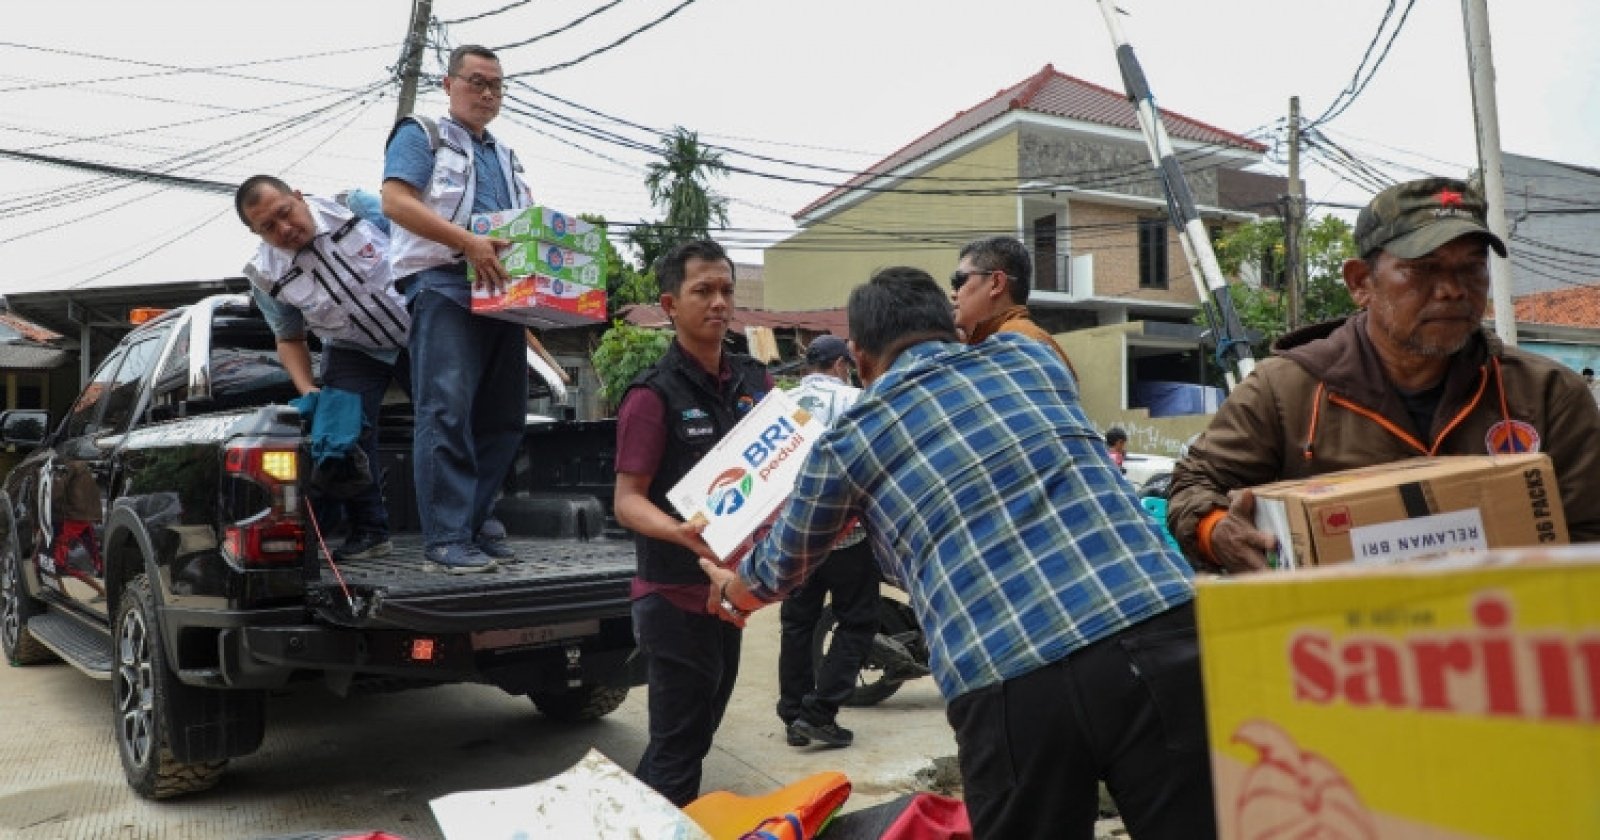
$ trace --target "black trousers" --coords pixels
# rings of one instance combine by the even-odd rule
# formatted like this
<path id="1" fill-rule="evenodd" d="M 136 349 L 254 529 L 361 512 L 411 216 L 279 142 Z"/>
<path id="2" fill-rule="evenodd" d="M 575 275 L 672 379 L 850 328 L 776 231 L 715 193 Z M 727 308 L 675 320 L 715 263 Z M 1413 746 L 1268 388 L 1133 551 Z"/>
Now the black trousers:
<path id="1" fill-rule="evenodd" d="M 859 670 L 871 646 L 879 624 L 879 576 L 869 543 L 865 541 L 833 551 L 799 590 L 793 592 L 780 608 L 781 633 L 779 663 L 780 696 L 776 711 L 786 725 L 803 716 L 809 723 L 824 724 L 834 721 L 839 709 L 855 687 Z M 812 654 L 813 634 L 824 605 L 824 597 L 830 593 L 838 624 L 818 672 Z"/>
<path id="2" fill-rule="evenodd" d="M 1034 838 L 1054 840 L 1090 840 L 1097 811 L 1097 781 L 1105 780 L 1133 839 L 1216 837 L 1198 650 L 1192 604 L 1186 604 L 1144 621 L 1027 674 L 962 695 L 949 704 L 947 715 L 956 735 L 965 798 L 977 840 Z"/>
<path id="3" fill-rule="evenodd" d="M 633 602 L 632 612 L 639 649 L 647 658 L 649 742 L 634 775 L 681 808 L 699 796 L 703 758 L 709 753 L 715 732 L 722 719 L 737 677 L 742 630 L 713 615 L 682 611 L 660 595 L 650 595 Z"/>

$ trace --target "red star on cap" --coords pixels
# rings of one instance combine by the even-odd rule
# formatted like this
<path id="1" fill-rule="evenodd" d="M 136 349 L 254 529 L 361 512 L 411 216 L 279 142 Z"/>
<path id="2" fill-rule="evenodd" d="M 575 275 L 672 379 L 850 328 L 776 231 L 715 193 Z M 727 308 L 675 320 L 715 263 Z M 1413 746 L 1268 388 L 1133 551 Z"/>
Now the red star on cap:
<path id="1" fill-rule="evenodd" d="M 1460 207 L 1464 199 L 1462 193 L 1444 189 L 1438 193 L 1437 200 L 1441 207 Z"/>

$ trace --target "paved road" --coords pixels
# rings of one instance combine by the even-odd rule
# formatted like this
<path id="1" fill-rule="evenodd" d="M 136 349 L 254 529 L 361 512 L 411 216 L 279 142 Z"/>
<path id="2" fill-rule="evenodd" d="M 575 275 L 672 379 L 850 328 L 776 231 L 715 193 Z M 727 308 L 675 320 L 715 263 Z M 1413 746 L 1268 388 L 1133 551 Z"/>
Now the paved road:
<path id="1" fill-rule="evenodd" d="M 207 793 L 160 804 L 141 800 L 126 787 L 114 744 L 109 684 L 92 680 L 63 664 L 17 668 L 0 665 L 0 838 L 255 838 L 283 833 L 354 828 L 383 829 L 416 839 L 440 837 L 427 801 L 457 790 L 520 786 L 554 775 L 594 747 L 630 769 L 646 745 L 644 689 L 636 689 L 621 709 L 600 721 L 574 728 L 547 721 L 527 701 L 484 686 L 456 686 L 342 699 L 312 687 L 270 699 L 267 739 L 259 753 L 233 761 L 219 786 Z M 739 684 L 706 769 L 705 787 L 756 795 L 820 770 L 842 770 L 856 787 L 847 810 L 883 801 L 913 787 L 916 772 L 956 750 L 931 679 L 914 680 L 879 708 L 845 710 L 840 721 L 857 732 L 857 745 L 843 750 L 796 750 L 785 745 L 772 708 L 776 695 L 777 611 L 758 612 L 747 629 Z"/>

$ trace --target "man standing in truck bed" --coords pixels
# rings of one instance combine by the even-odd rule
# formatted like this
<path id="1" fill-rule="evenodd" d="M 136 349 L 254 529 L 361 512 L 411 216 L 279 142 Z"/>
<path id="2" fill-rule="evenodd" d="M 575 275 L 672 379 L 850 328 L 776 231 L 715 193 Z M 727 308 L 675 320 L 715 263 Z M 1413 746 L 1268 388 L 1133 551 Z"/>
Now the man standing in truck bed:
<path id="1" fill-rule="evenodd" d="M 332 552 L 339 560 L 360 560 L 388 555 L 392 549 L 377 457 L 377 424 L 384 395 L 392 379 L 410 392 L 406 345 L 410 319 L 392 281 L 386 254 L 388 225 L 371 194 L 350 193 L 341 201 L 303 195 L 275 176 L 259 175 L 247 179 L 235 192 L 236 211 L 245 225 L 263 241 L 245 271 L 253 296 L 275 334 L 279 359 L 302 396 L 318 389 L 306 340 L 306 329 L 314 330 L 323 343 L 322 381 L 325 386 L 353 393 L 360 398 L 364 427 L 359 440 L 372 474 L 372 483 L 342 503 L 349 530 L 345 542 Z M 318 526 L 326 537 L 339 520 L 339 501 L 328 499 L 317 504 Z"/>

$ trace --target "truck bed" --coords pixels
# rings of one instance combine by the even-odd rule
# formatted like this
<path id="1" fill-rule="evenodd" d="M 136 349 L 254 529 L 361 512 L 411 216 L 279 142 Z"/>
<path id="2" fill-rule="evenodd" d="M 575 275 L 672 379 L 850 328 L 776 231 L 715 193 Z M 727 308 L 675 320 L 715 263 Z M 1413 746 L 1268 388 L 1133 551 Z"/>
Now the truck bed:
<path id="1" fill-rule="evenodd" d="M 457 574 L 425 570 L 420 534 L 393 535 L 394 551 L 384 558 L 338 563 L 338 576 L 324 560 L 320 567 L 321 586 L 313 596 L 327 619 L 351 626 L 389 626 L 437 632 L 527 626 L 534 619 L 544 622 L 625 615 L 629 612 L 629 589 L 635 566 L 633 541 L 613 539 L 582 541 L 512 537 L 510 541 L 519 556 L 513 561 L 502 561 L 494 572 Z M 339 576 L 356 601 L 355 612 L 350 611 Z"/>

